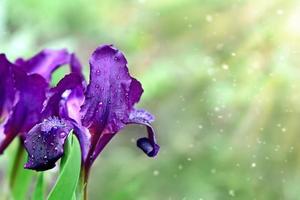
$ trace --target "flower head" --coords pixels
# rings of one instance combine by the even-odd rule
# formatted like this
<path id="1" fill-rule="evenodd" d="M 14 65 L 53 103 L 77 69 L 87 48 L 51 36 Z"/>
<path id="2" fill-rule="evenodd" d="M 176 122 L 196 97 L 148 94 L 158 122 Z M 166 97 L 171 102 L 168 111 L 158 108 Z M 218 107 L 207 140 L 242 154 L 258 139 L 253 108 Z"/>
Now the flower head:
<path id="1" fill-rule="evenodd" d="M 61 131 L 67 135 L 72 130 L 79 140 L 81 147 L 84 167 L 88 170 L 97 157 L 112 138 L 125 126 L 131 124 L 138 124 L 146 126 L 148 133 L 148 137 L 143 137 L 137 141 L 137 146 L 143 150 L 148 156 L 153 157 L 158 153 L 159 147 L 156 143 L 155 134 L 151 124 L 154 119 L 152 115 L 144 110 L 134 108 L 134 105 L 139 101 L 143 91 L 141 84 L 128 73 L 127 61 L 122 53 L 111 45 L 104 45 L 97 48 L 90 57 L 90 81 L 86 88 L 85 83 L 82 75 L 75 71 L 66 76 L 59 82 L 57 86 L 49 91 L 44 107 L 41 113 L 42 118 L 47 120 L 39 122 L 28 132 L 24 136 L 26 142 L 25 147 L 29 154 L 29 158 L 24 167 L 37 170 L 43 170 L 51 168 L 55 166 L 55 162 L 62 156 L 61 152 L 65 141 L 65 137 L 61 138 L 57 131 Z M 51 142 L 55 147 L 51 148 Z M 43 149 L 39 152 L 37 148 Z"/>
<path id="2" fill-rule="evenodd" d="M 50 91 L 51 75 L 57 68 L 66 64 L 69 64 L 72 72 L 80 74 L 81 70 L 81 67 L 78 63 L 77 59 L 74 54 L 70 54 L 65 50 L 46 50 L 48 49 L 42 51 L 33 57 L 27 60 L 21 58 L 17 59 L 15 63 L 9 62 L 4 54 L 0 54 L 0 75 L 1 73 L 0 85 L 0 153 L 2 153 L 15 137 L 19 135 L 23 140 L 25 134 L 35 125 L 44 119 L 41 113 L 49 92 Z"/>

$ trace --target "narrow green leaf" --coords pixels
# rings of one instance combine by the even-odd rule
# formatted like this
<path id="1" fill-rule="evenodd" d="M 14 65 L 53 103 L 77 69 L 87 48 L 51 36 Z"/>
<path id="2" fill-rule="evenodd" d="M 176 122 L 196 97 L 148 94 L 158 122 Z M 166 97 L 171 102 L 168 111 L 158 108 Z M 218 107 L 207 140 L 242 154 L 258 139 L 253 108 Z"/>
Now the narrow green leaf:
<path id="1" fill-rule="evenodd" d="M 77 194 L 73 193 L 72 200 L 76 200 L 76 195 Z"/>
<path id="2" fill-rule="evenodd" d="M 43 173 L 41 172 L 38 174 L 36 186 L 33 194 L 33 198 L 31 199 L 36 200 L 44 200 L 44 182 Z"/>
<path id="3" fill-rule="evenodd" d="M 26 196 L 34 174 L 32 171 L 24 169 L 23 165 L 27 160 L 27 155 L 23 147 L 20 142 L 19 142 L 16 147 L 14 155 L 12 158 L 13 159 L 11 165 L 10 169 L 11 169 L 10 173 L 9 182 L 11 194 L 14 200 L 22 200 L 26 199 Z"/>
<path id="4" fill-rule="evenodd" d="M 81 152 L 79 143 L 76 137 L 72 135 L 67 139 L 72 141 L 70 142 L 68 141 L 66 145 L 67 150 L 66 151 L 64 155 L 63 161 L 63 165 L 60 173 L 56 183 L 52 189 L 47 199 L 50 200 L 55 200 L 72 199 L 73 196 L 77 186 L 79 177 L 80 176 L 81 162 Z"/>

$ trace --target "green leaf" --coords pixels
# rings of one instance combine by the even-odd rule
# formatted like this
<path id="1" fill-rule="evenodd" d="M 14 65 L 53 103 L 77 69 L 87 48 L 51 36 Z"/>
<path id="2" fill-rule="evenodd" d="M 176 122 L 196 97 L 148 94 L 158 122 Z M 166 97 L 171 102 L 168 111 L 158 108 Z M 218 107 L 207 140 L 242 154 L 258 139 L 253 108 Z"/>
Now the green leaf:
<path id="1" fill-rule="evenodd" d="M 10 168 L 11 169 L 10 173 L 9 182 L 11 194 L 14 200 L 22 200 L 26 199 L 26 196 L 33 177 L 34 176 L 34 172 L 29 170 L 24 169 L 23 165 L 27 160 L 27 155 L 23 147 L 19 141 L 15 149 L 14 156 L 12 156 L 12 162 Z"/>
<path id="2" fill-rule="evenodd" d="M 37 179 L 37 183 L 33 194 L 33 198 L 31 199 L 36 200 L 43 200 L 44 198 L 44 188 L 43 173 L 41 173 L 43 172 L 39 173 Z"/>
<path id="3" fill-rule="evenodd" d="M 81 152 L 79 143 L 76 137 L 72 135 L 68 139 L 68 141 L 65 148 L 65 152 L 64 156 L 62 160 L 61 171 L 58 178 L 56 183 L 52 189 L 47 199 L 50 200 L 55 200 L 72 199 L 73 196 L 77 186 L 79 177 L 80 176 L 81 162 Z"/>

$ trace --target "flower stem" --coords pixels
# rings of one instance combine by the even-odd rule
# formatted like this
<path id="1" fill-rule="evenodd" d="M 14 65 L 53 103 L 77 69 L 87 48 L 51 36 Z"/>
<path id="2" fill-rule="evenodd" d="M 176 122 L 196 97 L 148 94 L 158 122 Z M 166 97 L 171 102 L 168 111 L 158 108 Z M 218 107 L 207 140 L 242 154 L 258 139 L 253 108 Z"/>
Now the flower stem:
<path id="1" fill-rule="evenodd" d="M 88 200 L 87 190 L 88 176 L 88 171 L 83 168 L 81 171 L 80 176 L 80 177 L 77 188 L 77 198 L 81 200 Z"/>

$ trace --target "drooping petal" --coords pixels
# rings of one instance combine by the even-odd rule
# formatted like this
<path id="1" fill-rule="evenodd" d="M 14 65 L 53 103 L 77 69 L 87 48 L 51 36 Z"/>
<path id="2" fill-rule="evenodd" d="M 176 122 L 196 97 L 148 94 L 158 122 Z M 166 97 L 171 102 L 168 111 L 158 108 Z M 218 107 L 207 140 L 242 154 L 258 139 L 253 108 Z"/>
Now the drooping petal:
<path id="1" fill-rule="evenodd" d="M 52 72 L 56 70 L 58 67 L 69 63 L 70 61 L 70 55 L 67 50 L 63 49 L 61 50 L 57 50 L 45 49 L 40 52 L 33 57 L 27 60 L 25 60 L 21 58 L 17 59 L 15 63 L 19 66 L 23 68 L 27 73 L 32 74 L 39 74 L 42 76 L 49 82 L 51 79 Z"/>
<path id="2" fill-rule="evenodd" d="M 90 65 L 91 69 L 90 74 L 90 82 L 87 88 L 86 97 L 84 104 L 81 111 L 82 115 L 82 124 L 87 127 L 88 127 L 92 135 L 92 142 L 90 152 L 90 160 L 93 161 L 115 134 L 127 124 L 129 123 L 130 113 L 132 112 L 134 104 L 138 102 L 143 91 L 140 83 L 129 74 L 127 66 L 127 61 L 122 53 L 111 45 L 103 45 L 95 50 L 90 59 Z M 157 148 L 155 145 L 153 153 L 147 152 L 151 155 L 154 155 Z M 135 122 L 131 123 L 139 123 L 139 121 Z"/>
<path id="3" fill-rule="evenodd" d="M 37 123 L 40 121 L 40 114 L 43 107 L 43 103 L 46 97 L 45 93 L 48 87 L 45 79 L 38 74 L 28 75 L 23 71 L 17 68 L 14 68 L 15 85 L 17 92 L 18 101 L 12 110 L 4 127 L 4 135 L 1 139 L 0 144 L 0 153 L 3 153 L 4 150 L 17 135 L 28 131 Z"/>
<path id="4" fill-rule="evenodd" d="M 12 109 L 15 97 L 15 93 L 13 77 L 13 64 L 9 62 L 4 54 L 0 54 L 0 76 L 1 74 L 0 83 L 0 122 L 5 119 L 1 119 L 7 117 L 8 113 Z"/>
<path id="5" fill-rule="evenodd" d="M 25 135 L 24 145 L 29 155 L 28 160 L 24 167 L 28 169 L 33 169 L 39 171 L 41 171 L 53 168 L 55 166 L 55 162 L 63 155 L 64 149 L 64 144 L 68 135 L 73 127 L 71 123 L 68 121 L 54 117 L 46 119 L 41 123 L 36 125 L 27 133 Z"/>
<path id="6" fill-rule="evenodd" d="M 154 117 L 148 112 L 144 110 L 140 109 L 136 109 L 131 112 L 130 115 L 128 122 L 128 124 L 138 124 L 146 126 L 148 134 L 148 137 L 144 137 L 137 140 L 137 146 L 146 153 L 149 157 L 153 157 L 157 155 L 158 152 L 160 147 L 159 146 L 156 142 L 155 132 L 154 131 L 150 123 L 154 121 Z"/>

